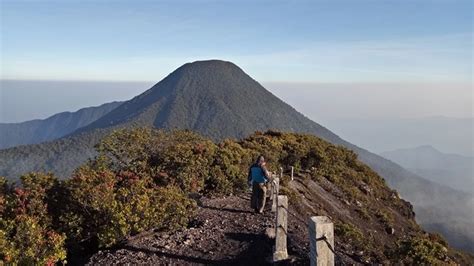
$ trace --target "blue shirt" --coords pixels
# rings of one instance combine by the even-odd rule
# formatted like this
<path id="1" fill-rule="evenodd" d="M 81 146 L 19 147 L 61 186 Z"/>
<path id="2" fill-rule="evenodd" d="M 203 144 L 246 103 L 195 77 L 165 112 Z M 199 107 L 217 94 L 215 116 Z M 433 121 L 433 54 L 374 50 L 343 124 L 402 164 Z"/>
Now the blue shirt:
<path id="1" fill-rule="evenodd" d="M 260 166 L 256 165 L 252 165 L 250 169 L 250 173 L 252 182 L 257 183 L 265 183 L 267 180 L 264 170 Z"/>

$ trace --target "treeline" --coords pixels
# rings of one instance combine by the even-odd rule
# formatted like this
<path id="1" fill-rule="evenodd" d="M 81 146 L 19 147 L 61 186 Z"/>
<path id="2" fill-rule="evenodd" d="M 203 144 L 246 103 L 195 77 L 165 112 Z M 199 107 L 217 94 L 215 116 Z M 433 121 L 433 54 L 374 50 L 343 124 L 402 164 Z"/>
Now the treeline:
<path id="1" fill-rule="evenodd" d="M 355 153 L 344 148 L 335 146 L 314 136 L 275 132 L 257 133 L 241 141 L 225 140 L 217 144 L 190 131 L 173 131 L 169 132 L 144 128 L 117 131 L 106 137 L 96 146 L 97 156 L 76 170 L 68 180 L 60 180 L 51 174 L 31 173 L 21 176 L 21 184 L 9 184 L 5 178 L 0 178 L 0 261 L 6 263 L 31 264 L 44 264 L 65 263 L 68 256 L 83 252 L 93 252 L 100 248 L 111 247 L 127 237 L 149 229 L 164 230 L 174 230 L 185 227 L 193 216 L 196 206 L 191 197 L 195 193 L 225 195 L 241 192 L 246 189 L 247 168 L 258 154 L 266 155 L 271 170 L 275 171 L 280 166 L 295 166 L 297 170 L 306 169 L 313 180 L 325 178 L 340 188 L 343 197 L 351 201 L 367 201 L 367 196 L 353 188 L 362 182 L 372 191 L 371 196 L 384 201 L 392 209 L 405 209 L 407 205 L 399 199 L 393 199 L 393 191 L 386 186 L 384 180 L 359 161 Z M 428 240 L 420 245 L 400 245 L 400 252 L 390 256 L 394 260 L 401 256 L 413 259 L 421 252 L 427 256 L 422 262 L 436 262 L 446 256 L 443 245 Z M 352 232 L 346 240 L 349 244 L 355 241 Z M 412 220 L 412 215 L 409 208 L 403 215 Z M 296 194 L 287 188 L 282 188 L 289 194 Z"/>

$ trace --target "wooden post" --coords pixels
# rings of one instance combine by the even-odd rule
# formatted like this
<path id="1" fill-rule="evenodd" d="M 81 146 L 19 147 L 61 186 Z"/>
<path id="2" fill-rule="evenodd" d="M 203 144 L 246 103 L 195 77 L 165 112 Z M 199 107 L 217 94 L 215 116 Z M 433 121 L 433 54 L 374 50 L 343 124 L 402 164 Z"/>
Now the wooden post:
<path id="1" fill-rule="evenodd" d="M 287 218 L 288 200 L 287 196 L 277 196 L 277 202 L 278 206 L 276 215 L 275 246 L 273 256 L 273 261 L 275 262 L 288 259 L 287 246 Z"/>
<path id="2" fill-rule="evenodd" d="M 272 193 L 274 193 L 273 198 L 272 207 L 271 211 L 274 212 L 276 212 L 277 208 L 277 202 L 279 190 L 279 178 L 274 178 L 274 185 L 273 183 L 274 188 Z"/>
<path id="3" fill-rule="evenodd" d="M 294 179 L 294 168 L 292 165 L 291 170 L 291 181 L 295 180 Z"/>
<path id="4" fill-rule="evenodd" d="M 334 257 L 334 229 L 333 224 L 328 217 L 324 216 L 314 216 L 310 218 L 308 228 L 309 226 L 310 248 L 310 266 L 332 266 L 335 264 Z"/>

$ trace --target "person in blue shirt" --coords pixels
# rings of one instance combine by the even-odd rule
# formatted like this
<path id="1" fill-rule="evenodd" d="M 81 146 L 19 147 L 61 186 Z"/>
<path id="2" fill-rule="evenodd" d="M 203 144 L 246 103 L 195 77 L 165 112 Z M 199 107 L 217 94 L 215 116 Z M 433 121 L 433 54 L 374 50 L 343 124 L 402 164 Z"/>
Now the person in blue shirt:
<path id="1" fill-rule="evenodd" d="M 253 209 L 258 213 L 263 213 L 265 205 L 266 199 L 266 184 L 270 179 L 270 175 L 265 166 L 265 159 L 261 154 L 257 159 L 255 163 L 250 167 L 248 175 L 248 182 L 252 185 L 251 208 Z"/>

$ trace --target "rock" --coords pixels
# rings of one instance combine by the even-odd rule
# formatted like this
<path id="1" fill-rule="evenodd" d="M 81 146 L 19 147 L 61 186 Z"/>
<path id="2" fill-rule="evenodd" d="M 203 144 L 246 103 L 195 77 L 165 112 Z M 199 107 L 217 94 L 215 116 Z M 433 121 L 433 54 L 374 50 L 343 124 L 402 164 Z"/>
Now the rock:
<path id="1" fill-rule="evenodd" d="M 275 238 L 275 228 L 267 228 L 266 227 L 265 234 L 268 238 L 273 239 Z"/>
<path id="2" fill-rule="evenodd" d="M 399 196 L 398 192 L 392 192 L 391 196 L 393 200 L 394 199 L 399 199 L 400 198 L 400 194 Z"/>
<path id="3" fill-rule="evenodd" d="M 359 186 L 359 189 L 366 194 L 371 194 L 372 190 L 367 184 L 363 183 Z"/>
<path id="4" fill-rule="evenodd" d="M 386 230 L 387 233 L 391 235 L 393 235 L 395 233 L 395 229 L 392 227 L 387 227 Z"/>

